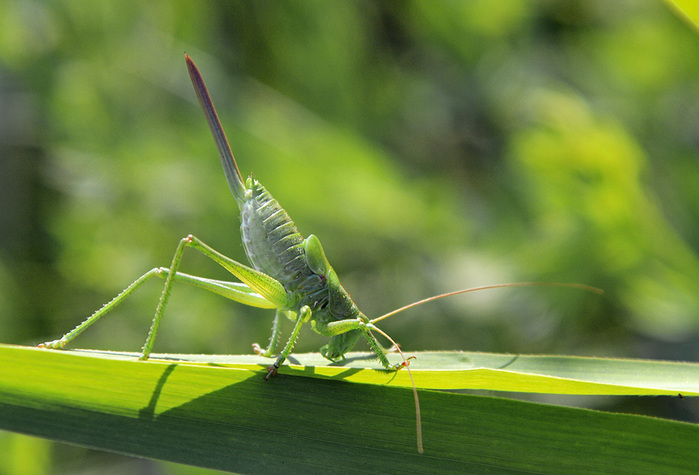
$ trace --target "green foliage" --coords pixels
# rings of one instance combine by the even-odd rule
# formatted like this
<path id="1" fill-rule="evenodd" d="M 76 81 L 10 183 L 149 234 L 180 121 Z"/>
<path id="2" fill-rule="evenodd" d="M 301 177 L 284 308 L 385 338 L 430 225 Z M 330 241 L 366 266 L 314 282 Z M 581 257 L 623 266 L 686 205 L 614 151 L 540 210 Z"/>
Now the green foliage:
<path id="1" fill-rule="evenodd" d="M 233 258 L 243 260 L 235 208 L 186 73 L 182 52 L 188 52 L 202 69 L 243 173 L 254 173 L 288 211 L 304 235 L 317 234 L 343 283 L 365 313 L 373 317 L 420 298 L 463 287 L 513 281 L 571 281 L 603 287 L 605 296 L 551 288 L 492 291 L 446 300 L 388 319 L 382 327 L 407 350 L 456 350 L 696 360 L 699 349 L 699 281 L 696 119 L 698 60 L 696 29 L 663 3 L 652 0 L 613 2 L 442 1 L 372 2 L 100 2 L 11 0 L 0 3 L 0 253 L 0 342 L 31 344 L 59 337 L 151 267 L 167 264 L 179 239 L 191 232 Z M 265 343 L 272 316 L 181 285 L 175 289 L 155 351 L 199 353 L 249 353 L 251 342 Z M 153 283 L 78 340 L 79 347 L 136 350 L 142 345 L 160 288 Z M 226 273 L 195 255 L 185 254 L 184 272 L 225 279 Z M 85 454 L 64 447 L 44 456 L 61 467 Z M 326 342 L 302 331 L 297 350 L 311 353 Z M 10 436 L 0 439 L 0 451 L 27 451 L 25 443 Z M 654 399 L 645 410 L 656 415 L 672 412 L 664 399 Z M 697 421 L 688 409 L 676 417 Z"/>
<path id="2" fill-rule="evenodd" d="M 350 366 L 342 367 L 339 380 L 365 373 L 365 384 L 351 384 L 318 375 L 331 366 L 298 368 L 298 373 L 283 371 L 274 381 L 264 382 L 265 364 L 243 368 L 236 357 L 216 358 L 200 365 L 177 359 L 142 362 L 124 357 L 1 346 L 0 353 L 6 369 L 0 377 L 0 427 L 107 450 L 206 467 L 246 473 L 325 472 L 351 466 L 353 472 L 481 472 L 512 470 L 558 473 L 562 471 L 652 473 L 660 471 L 691 472 L 699 461 L 694 445 L 699 429 L 694 425 L 649 418 L 434 391 L 421 391 L 426 452 L 418 456 L 415 446 L 411 390 L 394 386 L 391 372 L 365 368 L 361 355 L 350 355 Z M 458 376 L 458 367 L 479 366 L 477 355 L 452 354 L 420 355 L 415 365 L 439 357 L 441 372 Z M 686 375 L 698 373 L 698 366 L 666 363 L 663 377 L 669 385 L 683 386 Z M 623 367 L 656 364 L 640 362 L 600 361 L 577 373 L 580 378 L 594 377 L 594 365 Z M 569 371 L 579 363 L 562 359 L 547 372 Z M 511 388 L 518 387 L 517 362 L 504 372 L 510 374 Z M 545 392 L 550 388 L 544 382 L 539 390 Z M 693 391 L 697 396 L 699 388 L 695 379 Z"/>

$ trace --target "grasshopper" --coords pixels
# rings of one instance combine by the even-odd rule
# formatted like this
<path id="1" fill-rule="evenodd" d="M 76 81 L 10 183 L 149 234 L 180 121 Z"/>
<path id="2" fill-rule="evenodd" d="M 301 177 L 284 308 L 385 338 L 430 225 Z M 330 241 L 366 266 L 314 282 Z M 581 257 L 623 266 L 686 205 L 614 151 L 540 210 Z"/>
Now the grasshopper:
<path id="1" fill-rule="evenodd" d="M 341 284 L 339 278 L 326 257 L 319 239 L 313 234 L 304 239 L 287 213 L 262 185 L 252 175 L 245 180 L 240 172 L 201 74 L 190 57 L 184 55 L 193 86 L 218 150 L 226 180 L 240 210 L 242 244 L 251 266 L 240 263 L 222 254 L 191 234 L 180 240 L 169 267 L 156 267 L 142 275 L 113 299 L 59 339 L 44 343 L 39 347 L 61 349 L 115 307 L 152 277 L 164 278 L 165 282 L 140 359 L 145 361 L 150 355 L 174 282 L 181 282 L 199 287 L 245 305 L 276 310 L 269 345 L 265 348 L 256 343 L 252 347 L 258 355 L 277 358 L 267 369 L 265 381 L 273 377 L 292 351 L 302 325 L 309 322 L 316 332 L 329 337 L 329 342 L 320 349 L 320 353 L 331 362 L 340 362 L 362 337 L 386 370 L 407 369 L 412 380 L 409 364 L 414 357 L 406 358 L 398 345 L 374 323 L 404 310 L 440 298 L 488 288 L 542 284 L 533 283 L 501 284 L 461 290 L 431 297 L 411 304 L 372 320 L 361 312 Z M 220 281 L 186 274 L 178 271 L 185 248 L 193 248 L 208 257 L 238 278 L 241 282 Z M 281 351 L 277 349 L 280 333 L 279 321 L 283 315 L 295 323 L 290 337 Z M 383 335 L 401 356 L 401 363 L 390 363 L 386 349 L 379 343 L 373 332 Z M 416 412 L 418 452 L 423 453 L 418 395 L 413 382 Z M 581 284 L 543 284 L 598 290 Z"/>

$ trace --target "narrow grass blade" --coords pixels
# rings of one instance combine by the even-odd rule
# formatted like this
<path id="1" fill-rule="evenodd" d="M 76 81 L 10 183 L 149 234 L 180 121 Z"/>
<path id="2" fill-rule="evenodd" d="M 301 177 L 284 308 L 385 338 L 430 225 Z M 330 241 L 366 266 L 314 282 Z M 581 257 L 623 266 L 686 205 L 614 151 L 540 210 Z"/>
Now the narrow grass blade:
<path id="1" fill-rule="evenodd" d="M 696 449 L 699 431 L 696 425 L 643 417 L 535 404 L 498 398 L 421 390 L 424 429 L 425 455 L 416 454 L 411 390 L 404 388 L 303 377 L 304 371 L 289 370 L 266 383 L 259 370 L 231 368 L 220 362 L 192 363 L 169 361 L 138 361 L 131 357 L 45 350 L 0 345 L 0 428 L 109 451 L 206 467 L 248 473 L 296 472 L 317 473 L 351 468 L 353 472 L 439 472 L 534 471 L 542 473 L 602 472 L 657 473 L 689 473 L 699 465 L 699 453 Z"/>

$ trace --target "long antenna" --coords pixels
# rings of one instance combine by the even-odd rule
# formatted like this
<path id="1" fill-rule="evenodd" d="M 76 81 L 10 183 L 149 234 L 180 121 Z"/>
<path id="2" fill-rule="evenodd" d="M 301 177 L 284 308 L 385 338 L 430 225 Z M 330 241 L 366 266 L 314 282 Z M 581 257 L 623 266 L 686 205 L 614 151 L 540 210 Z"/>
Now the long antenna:
<path id="1" fill-rule="evenodd" d="M 526 282 L 522 283 L 516 283 L 496 284 L 465 289 L 450 292 L 434 296 L 417 301 L 392 311 L 370 321 L 371 325 L 370 329 L 379 333 L 390 341 L 403 359 L 403 365 L 408 372 L 411 382 L 413 390 L 415 402 L 417 443 L 417 449 L 420 454 L 424 453 L 422 437 L 421 415 L 418 394 L 412 373 L 409 366 L 409 360 L 415 357 L 406 358 L 399 346 L 391 337 L 373 324 L 408 309 L 442 298 L 483 290 L 510 287 L 539 286 L 552 286 L 574 288 L 592 292 L 598 294 L 602 294 L 604 290 L 584 284 L 572 283 L 562 283 L 554 282 L 550 283 L 532 282 Z"/>
<path id="2" fill-rule="evenodd" d="M 387 313 L 372 320 L 371 323 L 375 323 L 382 320 L 408 309 L 436 300 L 443 298 L 476 291 L 499 288 L 510 287 L 539 286 L 551 286 L 575 288 L 599 294 L 603 294 L 603 290 L 589 285 L 574 283 L 559 283 L 555 282 L 551 283 L 523 282 L 525 283 L 516 283 L 496 284 L 459 290 L 430 297 L 407 305 Z"/>
<path id="3" fill-rule="evenodd" d="M 371 330 L 376 331 L 382 335 L 390 341 L 395 349 L 398 351 L 403 360 L 403 365 L 408 372 L 412 385 L 415 403 L 416 421 L 417 449 L 420 454 L 424 453 L 422 434 L 421 416 L 420 405 L 418 395 L 410 367 L 409 360 L 416 357 L 412 357 L 406 358 L 399 346 L 391 337 L 379 328 L 373 325 L 372 324 Z M 398 369 L 400 369 L 399 365 Z"/>

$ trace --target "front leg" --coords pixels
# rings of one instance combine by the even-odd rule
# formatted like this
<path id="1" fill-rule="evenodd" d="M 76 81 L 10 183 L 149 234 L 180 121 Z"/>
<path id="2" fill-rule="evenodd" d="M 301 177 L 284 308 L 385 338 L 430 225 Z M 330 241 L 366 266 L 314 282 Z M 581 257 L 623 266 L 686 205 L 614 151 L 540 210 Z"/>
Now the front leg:
<path id="1" fill-rule="evenodd" d="M 314 327 L 317 332 L 332 337 L 329 343 L 320 349 L 321 354 L 326 358 L 334 362 L 344 359 L 344 355 L 354 347 L 359 337 L 363 335 L 366 339 L 373 352 L 381 363 L 384 368 L 391 370 L 397 370 L 407 366 L 407 360 L 398 364 L 392 364 L 388 359 L 386 350 L 380 344 L 370 330 L 376 330 L 385 335 L 382 331 L 369 322 L 364 321 L 361 317 L 354 319 L 347 319 L 328 323 L 323 325 L 317 324 Z"/>

